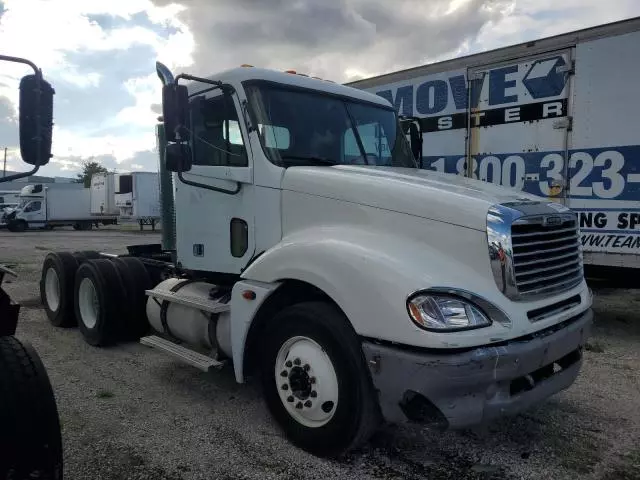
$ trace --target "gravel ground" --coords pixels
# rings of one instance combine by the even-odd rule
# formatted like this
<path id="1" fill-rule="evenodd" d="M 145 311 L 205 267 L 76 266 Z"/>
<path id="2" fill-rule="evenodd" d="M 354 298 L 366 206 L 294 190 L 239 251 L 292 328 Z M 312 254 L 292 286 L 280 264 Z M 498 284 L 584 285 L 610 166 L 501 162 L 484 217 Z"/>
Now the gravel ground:
<path id="1" fill-rule="evenodd" d="M 0 233 L 0 262 L 14 266 L 20 278 L 7 286 L 9 293 L 23 305 L 17 336 L 33 343 L 45 363 L 55 390 L 63 429 L 66 480 L 146 479 L 161 480 L 230 479 L 461 479 L 592 479 L 621 480 L 640 479 L 640 319 L 636 313 L 640 303 L 639 291 L 597 288 L 595 304 L 597 320 L 582 373 L 574 386 L 535 409 L 481 430 L 440 433 L 429 429 L 388 427 L 375 436 L 369 446 L 340 462 L 318 459 L 289 445 L 268 415 L 256 384 L 236 385 L 231 368 L 206 375 L 139 344 L 126 344 L 102 350 L 86 345 L 77 329 L 54 329 L 48 322 L 39 299 L 38 283 L 42 261 L 48 250 L 96 250 L 121 253 L 126 244 L 159 242 L 159 235 L 108 230 L 83 232 L 62 229 L 50 232 Z"/>

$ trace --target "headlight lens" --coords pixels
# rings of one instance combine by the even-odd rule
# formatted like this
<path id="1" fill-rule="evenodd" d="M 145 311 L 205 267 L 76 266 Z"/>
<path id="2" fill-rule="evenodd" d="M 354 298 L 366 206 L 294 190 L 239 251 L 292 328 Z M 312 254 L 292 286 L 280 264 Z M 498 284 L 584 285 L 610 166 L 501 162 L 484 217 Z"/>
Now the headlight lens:
<path id="1" fill-rule="evenodd" d="M 419 294 L 410 298 L 407 303 L 408 312 L 414 323 L 419 327 L 427 330 L 444 331 L 466 330 L 484 327 L 491 325 L 491 320 L 476 306 L 460 298 L 444 295 Z"/>

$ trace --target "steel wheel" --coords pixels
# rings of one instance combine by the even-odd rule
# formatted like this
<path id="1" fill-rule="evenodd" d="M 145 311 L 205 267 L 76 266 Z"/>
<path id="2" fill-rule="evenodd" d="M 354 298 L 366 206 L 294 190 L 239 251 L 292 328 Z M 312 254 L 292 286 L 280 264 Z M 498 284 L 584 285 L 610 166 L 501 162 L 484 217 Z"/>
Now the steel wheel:
<path id="1" fill-rule="evenodd" d="M 292 337 L 282 345 L 276 359 L 274 373 L 281 401 L 290 415 L 301 424 L 311 428 L 317 428 L 326 424 L 333 418 L 338 402 L 338 382 L 336 372 L 330 358 L 317 342 L 309 338 L 301 336 Z"/>
<path id="2" fill-rule="evenodd" d="M 52 312 L 56 312 L 60 305 L 61 294 L 60 289 L 60 280 L 55 268 L 49 267 L 45 274 L 45 295 L 47 304 L 49 308 Z"/>
<path id="3" fill-rule="evenodd" d="M 85 326 L 90 329 L 94 328 L 96 325 L 100 307 L 99 302 L 94 284 L 92 280 L 88 278 L 83 278 L 78 289 L 78 304 L 80 315 L 80 319 Z"/>

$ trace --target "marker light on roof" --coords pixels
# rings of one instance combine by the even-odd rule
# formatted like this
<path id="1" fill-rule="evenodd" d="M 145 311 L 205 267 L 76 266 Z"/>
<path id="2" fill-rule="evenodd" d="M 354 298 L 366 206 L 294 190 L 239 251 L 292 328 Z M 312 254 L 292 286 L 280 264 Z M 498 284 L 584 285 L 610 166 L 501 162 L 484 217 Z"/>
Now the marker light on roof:
<path id="1" fill-rule="evenodd" d="M 253 65 L 247 64 L 242 64 L 241 67 L 253 67 Z"/>
<path id="2" fill-rule="evenodd" d="M 298 73 L 294 70 L 285 70 L 285 73 L 294 74 Z"/>

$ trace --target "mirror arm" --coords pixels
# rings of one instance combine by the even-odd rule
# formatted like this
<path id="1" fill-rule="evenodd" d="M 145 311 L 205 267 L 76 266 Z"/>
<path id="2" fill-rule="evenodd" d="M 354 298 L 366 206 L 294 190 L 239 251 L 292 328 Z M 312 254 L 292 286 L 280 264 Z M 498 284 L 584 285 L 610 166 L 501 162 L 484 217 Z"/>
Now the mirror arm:
<path id="1" fill-rule="evenodd" d="M 216 187 L 196 182 L 191 181 L 184 178 L 182 172 L 178 172 L 178 177 L 180 181 L 188 185 L 213 191 L 230 195 L 235 195 L 240 192 L 242 184 L 240 182 L 236 182 L 236 188 L 233 190 L 229 190 Z"/>
<path id="2" fill-rule="evenodd" d="M 24 178 L 34 174 L 39 170 L 40 166 L 41 165 L 35 165 L 33 169 L 31 171 L 14 174 L 2 177 L 0 177 L 0 182 L 7 182 L 22 178 Z"/>
<path id="3" fill-rule="evenodd" d="M 26 59 L 21 58 L 17 57 L 2 55 L 0 55 L 0 61 L 5 61 L 17 63 L 20 63 L 28 65 L 33 69 L 35 74 L 41 78 L 41 72 L 39 68 L 32 62 Z"/>

